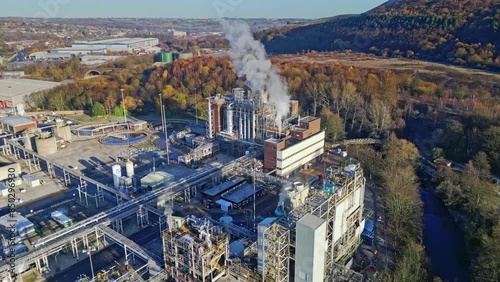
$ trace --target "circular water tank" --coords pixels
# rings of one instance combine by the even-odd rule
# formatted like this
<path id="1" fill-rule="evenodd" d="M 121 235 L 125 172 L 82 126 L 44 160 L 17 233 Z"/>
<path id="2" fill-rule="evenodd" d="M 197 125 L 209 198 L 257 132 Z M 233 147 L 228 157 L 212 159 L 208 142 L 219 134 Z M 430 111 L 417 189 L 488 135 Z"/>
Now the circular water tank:
<path id="1" fill-rule="evenodd" d="M 231 223 L 233 222 L 233 218 L 230 216 L 224 216 L 219 219 L 219 220 L 222 224 L 226 224 Z"/>
<path id="2" fill-rule="evenodd" d="M 290 192 L 291 192 L 295 189 L 292 187 L 287 187 L 286 186 L 285 191 Z"/>
<path id="3" fill-rule="evenodd" d="M 48 156 L 57 152 L 57 148 L 56 141 L 55 137 L 49 137 L 51 138 L 41 139 L 37 139 L 35 142 L 38 154 L 42 156 Z"/>
<path id="4" fill-rule="evenodd" d="M 300 191 L 304 189 L 304 183 L 300 182 L 294 182 L 293 184 L 296 190 L 299 191 Z"/>

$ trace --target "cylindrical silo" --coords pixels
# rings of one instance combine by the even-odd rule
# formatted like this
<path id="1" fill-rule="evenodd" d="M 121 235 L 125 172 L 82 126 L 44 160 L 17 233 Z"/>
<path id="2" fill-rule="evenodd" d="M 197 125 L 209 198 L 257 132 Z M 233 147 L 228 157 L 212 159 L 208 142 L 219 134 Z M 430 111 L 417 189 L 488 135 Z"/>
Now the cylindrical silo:
<path id="1" fill-rule="evenodd" d="M 22 116 L 24 116 L 25 115 L 24 104 L 18 104 L 16 105 L 17 111 L 17 115 Z"/>
<path id="2" fill-rule="evenodd" d="M 57 146 L 55 137 L 49 137 L 51 138 L 42 139 L 38 139 L 35 141 L 38 154 L 42 156 L 48 156 L 57 152 Z"/>
<path id="3" fill-rule="evenodd" d="M 127 177 L 132 177 L 134 174 L 134 165 L 132 161 L 127 161 L 126 165 L 126 169 Z"/>
<path id="4" fill-rule="evenodd" d="M 112 168 L 113 176 L 114 186 L 117 190 L 119 188 L 120 184 L 121 171 L 121 166 L 117 164 L 118 165 L 113 165 Z"/>
<path id="5" fill-rule="evenodd" d="M 230 135 L 232 135 L 233 123 L 233 106 L 234 105 L 230 104 L 227 109 L 227 113 L 226 117 L 227 121 L 226 120 L 227 125 L 226 132 Z"/>

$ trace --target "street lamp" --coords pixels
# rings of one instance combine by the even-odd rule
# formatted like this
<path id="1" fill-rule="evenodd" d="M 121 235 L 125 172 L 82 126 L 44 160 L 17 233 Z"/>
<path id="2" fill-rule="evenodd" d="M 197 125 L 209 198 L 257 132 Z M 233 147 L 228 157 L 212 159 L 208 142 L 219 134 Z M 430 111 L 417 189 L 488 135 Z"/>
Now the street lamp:
<path id="1" fill-rule="evenodd" d="M 91 252 L 96 251 L 96 249 L 89 246 L 87 250 L 85 250 L 81 251 L 89 256 L 89 257 L 91 269 L 92 276 L 91 281 L 93 281 L 94 277 L 94 272 L 91 256 Z"/>
<path id="2" fill-rule="evenodd" d="M 127 124 L 126 109 L 124 99 L 124 89 L 120 89 L 121 93 L 123 106 L 124 116 L 124 120 L 125 124 Z"/>
<path id="3" fill-rule="evenodd" d="M 163 110 L 162 99 L 162 95 L 160 92 L 159 96 L 160 96 L 159 100 L 160 98 L 160 107 L 162 127 L 163 132 L 165 132 L 165 126 L 164 115 Z"/>
<path id="4" fill-rule="evenodd" d="M 164 134 L 165 132 L 165 137 L 167 156 L 167 165 L 170 165 L 169 148 L 169 143 L 167 127 L 166 120 L 166 115 L 165 118 L 165 125 L 164 130 L 165 128 Z M 163 111 L 164 115 L 166 111 L 163 107 Z M 164 108 L 164 105 L 163 106 Z"/>
<path id="5" fill-rule="evenodd" d="M 196 124 L 198 124 L 198 120 L 197 107 L 197 89 L 195 86 L 194 90 L 195 94 L 194 92 L 195 106 L 195 110 Z"/>

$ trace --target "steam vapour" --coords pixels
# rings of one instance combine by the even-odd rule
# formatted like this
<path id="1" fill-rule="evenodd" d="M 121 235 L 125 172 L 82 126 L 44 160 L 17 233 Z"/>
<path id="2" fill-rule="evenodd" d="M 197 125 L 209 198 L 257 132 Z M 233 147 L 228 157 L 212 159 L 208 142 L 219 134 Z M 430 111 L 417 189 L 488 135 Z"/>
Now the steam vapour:
<path id="1" fill-rule="evenodd" d="M 286 82 L 280 77 L 279 70 L 272 65 L 270 60 L 266 59 L 266 52 L 263 44 L 253 38 L 249 25 L 243 22 L 237 21 L 230 22 L 226 21 L 222 21 L 226 39 L 229 41 L 231 48 L 231 56 L 236 74 L 240 77 L 246 76 L 247 84 L 254 92 L 261 91 L 267 91 L 269 95 L 269 102 L 275 106 L 277 115 L 276 118 L 276 124 L 281 127 L 281 122 L 284 117 L 288 115 L 289 111 L 290 96 L 288 93 Z"/>

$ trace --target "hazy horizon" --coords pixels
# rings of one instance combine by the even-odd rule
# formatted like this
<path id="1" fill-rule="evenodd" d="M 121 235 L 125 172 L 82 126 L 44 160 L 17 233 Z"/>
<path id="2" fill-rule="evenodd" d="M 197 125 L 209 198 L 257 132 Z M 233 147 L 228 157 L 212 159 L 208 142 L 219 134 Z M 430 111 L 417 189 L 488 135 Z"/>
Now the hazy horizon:
<path id="1" fill-rule="evenodd" d="M 385 2 L 385 0 L 360 0 L 356 2 L 337 0 L 316 0 L 314 4 L 299 0 L 219 0 L 173 0 L 160 2 L 153 0 L 143 0 L 139 6 L 136 1 L 126 0 L 109 0 L 105 1 L 95 0 L 24 0 L 21 6 L 17 0 L 4 0 L 0 5 L 0 18 L 58 18 L 62 19 L 75 18 L 81 19 L 92 18 L 117 18 L 184 19 L 214 19 L 222 17 L 246 19 L 284 19 L 288 18 L 299 19 L 315 19 L 347 14 L 359 14 L 371 9 Z"/>

